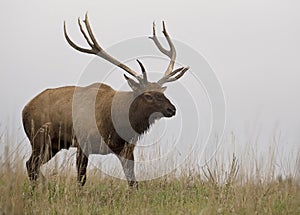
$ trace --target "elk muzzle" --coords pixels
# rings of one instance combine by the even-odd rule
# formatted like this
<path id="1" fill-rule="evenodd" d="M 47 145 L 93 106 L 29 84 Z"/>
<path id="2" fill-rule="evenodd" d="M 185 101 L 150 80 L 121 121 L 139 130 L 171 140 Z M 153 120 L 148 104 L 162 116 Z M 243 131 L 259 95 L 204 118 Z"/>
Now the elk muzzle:
<path id="1" fill-rule="evenodd" d="M 166 117 L 171 117 L 175 115 L 176 113 L 176 109 L 174 105 L 173 104 L 169 104 L 165 109 L 164 113 L 162 114 Z"/>

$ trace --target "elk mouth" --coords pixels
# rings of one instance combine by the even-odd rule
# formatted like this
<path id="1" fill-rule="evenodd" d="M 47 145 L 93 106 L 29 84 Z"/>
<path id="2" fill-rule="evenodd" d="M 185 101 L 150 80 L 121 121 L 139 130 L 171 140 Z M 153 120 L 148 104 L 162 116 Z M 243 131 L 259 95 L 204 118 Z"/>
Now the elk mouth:
<path id="1" fill-rule="evenodd" d="M 151 114 L 149 118 L 149 122 L 153 123 L 154 121 L 162 118 L 165 117 L 169 118 L 174 116 L 176 113 L 176 109 L 173 105 L 172 107 L 169 107 L 164 110 L 165 111 L 159 112 L 155 112 Z"/>

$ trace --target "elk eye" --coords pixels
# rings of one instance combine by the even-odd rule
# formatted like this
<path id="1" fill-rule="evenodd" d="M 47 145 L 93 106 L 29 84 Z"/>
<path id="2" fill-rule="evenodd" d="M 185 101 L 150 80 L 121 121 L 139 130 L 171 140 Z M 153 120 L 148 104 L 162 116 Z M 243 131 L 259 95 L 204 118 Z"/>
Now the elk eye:
<path id="1" fill-rule="evenodd" d="M 153 99 L 151 95 L 147 94 L 144 95 L 147 100 L 152 101 Z"/>

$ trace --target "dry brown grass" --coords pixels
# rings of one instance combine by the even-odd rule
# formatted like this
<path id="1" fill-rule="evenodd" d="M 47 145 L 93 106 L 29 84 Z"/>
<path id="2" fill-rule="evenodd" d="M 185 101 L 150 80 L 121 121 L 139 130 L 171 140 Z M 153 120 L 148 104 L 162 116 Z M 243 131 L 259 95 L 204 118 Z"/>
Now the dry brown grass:
<path id="1" fill-rule="evenodd" d="M 300 188 L 299 181 L 291 177 L 283 179 L 279 178 L 275 180 L 257 180 L 260 176 L 251 177 L 241 175 L 239 161 L 233 155 L 230 166 L 217 165 L 207 166 L 202 169 L 201 174 L 187 171 L 179 176 L 172 174 L 155 180 L 140 182 L 139 190 L 130 189 L 125 181 L 109 177 L 99 177 L 99 173 L 90 172 L 86 186 L 82 187 L 77 186 L 75 176 L 71 174 L 50 174 L 35 183 L 29 183 L 21 161 L 17 162 L 6 162 L 2 164 L 0 175 L 0 211 L 4 214 L 300 214 Z"/>
<path id="2" fill-rule="evenodd" d="M 29 182 L 24 165 L 26 158 L 21 156 L 18 150 L 12 153 L 7 145 L 11 145 L 10 138 L 0 139 L 0 146 L 3 150 L 0 159 L 0 214 L 252 214 L 300 214 L 300 189 L 299 172 L 300 156 L 290 165 L 296 167 L 296 174 L 288 174 L 287 169 L 282 177 L 275 175 L 274 166 L 274 157 L 270 156 L 264 166 L 253 154 L 251 159 L 245 160 L 239 159 L 234 155 L 226 160 L 223 155 L 210 162 L 207 166 L 201 168 L 190 164 L 194 159 L 192 155 L 186 165 L 181 166 L 180 174 L 176 171 L 158 179 L 140 182 L 138 190 L 129 188 L 126 181 L 103 175 L 96 170 L 89 169 L 87 182 L 85 186 L 81 187 L 77 185 L 74 163 L 74 154 L 70 157 L 63 156 L 62 165 L 58 164 L 55 160 L 43 169 L 46 178 L 41 178 L 35 183 Z"/>

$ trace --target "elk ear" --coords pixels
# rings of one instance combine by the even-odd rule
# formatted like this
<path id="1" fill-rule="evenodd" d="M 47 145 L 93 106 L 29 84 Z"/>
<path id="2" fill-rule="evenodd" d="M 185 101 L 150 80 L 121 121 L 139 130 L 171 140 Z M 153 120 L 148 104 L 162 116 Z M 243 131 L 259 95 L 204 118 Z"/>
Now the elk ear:
<path id="1" fill-rule="evenodd" d="M 133 80 L 129 78 L 129 77 L 124 74 L 125 79 L 126 79 L 128 84 L 131 88 L 133 91 L 137 91 L 139 88 L 139 84 Z"/>
<path id="2" fill-rule="evenodd" d="M 161 91 L 162 93 L 165 92 L 166 88 L 167 89 L 166 85 L 165 87 L 161 87 Z"/>

